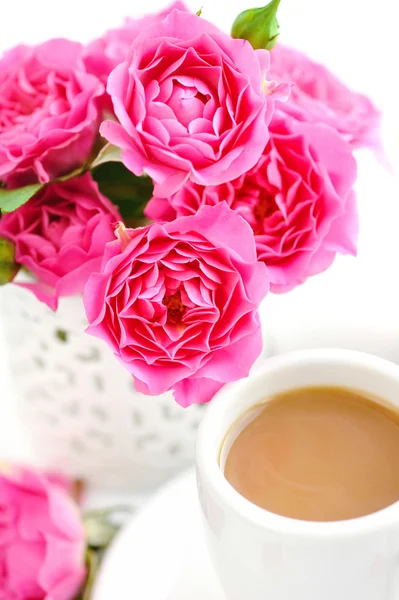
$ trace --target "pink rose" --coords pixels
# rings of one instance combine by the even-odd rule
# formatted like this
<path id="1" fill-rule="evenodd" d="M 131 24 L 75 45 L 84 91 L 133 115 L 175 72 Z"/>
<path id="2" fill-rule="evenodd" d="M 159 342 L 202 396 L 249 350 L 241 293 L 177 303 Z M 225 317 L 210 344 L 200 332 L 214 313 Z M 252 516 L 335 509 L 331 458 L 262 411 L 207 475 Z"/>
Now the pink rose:
<path id="1" fill-rule="evenodd" d="M 94 76 L 86 72 L 81 56 L 82 50 L 80 44 L 61 39 L 55 39 L 34 47 L 18 46 L 6 53 L 0 61 L 0 179 L 10 188 L 22 186 L 35 182 L 45 183 L 56 177 L 69 172 L 83 164 L 89 156 L 98 131 L 99 115 L 98 99 L 103 93 L 103 84 Z"/>
<path id="2" fill-rule="evenodd" d="M 380 113 L 366 96 L 348 89 L 342 82 L 325 67 L 312 61 L 299 51 L 278 44 L 271 53 L 271 59 L 270 74 L 272 78 L 290 80 L 294 83 L 291 92 L 290 103 L 297 106 L 304 111 L 305 118 L 313 122 L 325 123 L 337 129 L 353 147 L 366 146 L 379 147 L 379 139 Z"/>
<path id="3" fill-rule="evenodd" d="M 28 470 L 22 470 L 10 476 L 0 475 L 0 599 L 5 600 L 72 600 L 80 589 L 85 577 L 84 559 L 85 547 L 85 535 L 77 508 L 62 487 L 52 484 L 46 478 Z"/>
<path id="4" fill-rule="evenodd" d="M 253 234 L 247 223 L 224 204 L 220 203 L 217 207 L 202 207 L 195 216 L 180 218 L 164 225 L 157 224 L 134 230 L 120 230 L 117 241 L 107 244 L 100 273 L 92 275 L 85 288 L 84 302 L 89 323 L 88 332 L 106 341 L 125 367 L 133 375 L 137 391 L 155 396 L 173 388 L 178 403 L 184 406 L 209 401 L 223 384 L 246 376 L 262 349 L 262 336 L 257 308 L 268 291 L 267 269 L 264 264 L 257 262 Z"/>
<path id="5" fill-rule="evenodd" d="M 122 27 L 109 30 L 100 38 L 93 41 L 85 48 L 83 58 L 88 72 L 95 74 L 102 81 L 106 83 L 109 74 L 116 66 L 125 60 L 129 49 L 135 39 L 145 29 L 163 20 L 175 9 L 183 11 L 189 11 L 183 2 L 177 0 L 161 12 L 153 14 L 149 14 L 139 19 L 126 18 Z"/>
<path id="6" fill-rule="evenodd" d="M 128 59 L 110 74 L 107 89 L 113 100 L 114 110 L 119 122 L 105 121 L 99 131 L 109 141 L 122 149 L 122 161 L 135 175 L 141 175 L 144 171 L 154 179 L 156 196 L 173 194 L 188 179 L 203 185 L 219 184 L 237 177 L 256 164 L 268 140 L 268 126 L 273 110 L 273 103 L 264 76 L 269 64 L 269 52 L 255 51 L 247 41 L 233 39 L 202 18 L 190 13 L 174 10 L 165 20 L 148 29 L 136 39 L 130 49 Z"/>
<path id="7" fill-rule="evenodd" d="M 255 236 L 258 259 L 265 262 L 269 273 L 271 292 L 285 292 L 304 282 L 310 276 L 322 272 L 332 263 L 337 252 L 355 254 L 358 226 L 355 197 L 353 189 L 357 169 L 350 147 L 335 130 L 325 125 L 299 121 L 288 113 L 288 107 L 282 103 L 278 103 L 270 127 L 270 141 L 257 165 L 243 176 L 224 185 L 205 187 L 189 182 L 174 195 L 166 199 L 154 198 L 148 204 L 145 212 L 149 218 L 163 221 L 194 214 L 205 205 L 216 205 L 224 200 L 250 224 Z"/>
<path id="8" fill-rule="evenodd" d="M 105 243 L 114 239 L 114 224 L 121 219 L 116 207 L 99 192 L 97 185 L 88 173 L 79 178 L 71 179 L 63 183 L 51 184 L 43 189 L 25 204 L 12 213 L 3 215 L 0 221 L 0 235 L 15 243 L 16 262 L 29 269 L 38 281 L 33 283 L 20 283 L 19 285 L 33 291 L 38 299 L 48 304 L 54 311 L 57 307 L 59 297 L 81 293 L 90 274 L 100 268 Z"/>

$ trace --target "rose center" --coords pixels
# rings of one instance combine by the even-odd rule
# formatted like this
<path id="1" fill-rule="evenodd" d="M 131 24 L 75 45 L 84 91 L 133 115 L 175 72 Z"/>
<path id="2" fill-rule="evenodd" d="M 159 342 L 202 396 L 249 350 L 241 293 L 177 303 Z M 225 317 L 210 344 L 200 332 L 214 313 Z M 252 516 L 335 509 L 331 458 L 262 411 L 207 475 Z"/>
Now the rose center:
<path id="1" fill-rule="evenodd" d="M 200 92 L 198 92 L 195 94 L 195 98 L 199 100 L 205 105 L 208 101 L 208 97 L 204 94 Z"/>
<path id="2" fill-rule="evenodd" d="M 168 101 L 168 105 L 173 111 L 178 121 L 186 127 L 195 119 L 203 117 L 204 107 L 208 100 L 207 96 L 202 93 L 194 86 L 183 86 L 179 81 L 174 81 L 172 92 Z"/>
<path id="3" fill-rule="evenodd" d="M 183 305 L 181 298 L 181 293 L 179 289 L 173 294 L 165 294 L 162 303 L 167 309 L 168 313 L 167 320 L 172 323 L 177 324 L 181 323 L 183 317 L 187 309 L 187 307 Z"/>
<path id="4" fill-rule="evenodd" d="M 253 208 L 253 213 L 257 225 L 257 229 L 263 230 L 263 226 L 264 220 L 268 218 L 273 212 L 275 207 L 275 200 L 273 195 L 267 192 L 261 194 Z"/>
<path id="5" fill-rule="evenodd" d="M 54 214 L 47 214 L 47 218 L 41 224 L 41 229 L 40 233 L 44 238 L 53 243 L 54 247 L 58 250 L 64 245 L 64 241 L 63 237 L 66 230 L 71 226 L 71 222 L 69 218 L 65 216 Z"/>

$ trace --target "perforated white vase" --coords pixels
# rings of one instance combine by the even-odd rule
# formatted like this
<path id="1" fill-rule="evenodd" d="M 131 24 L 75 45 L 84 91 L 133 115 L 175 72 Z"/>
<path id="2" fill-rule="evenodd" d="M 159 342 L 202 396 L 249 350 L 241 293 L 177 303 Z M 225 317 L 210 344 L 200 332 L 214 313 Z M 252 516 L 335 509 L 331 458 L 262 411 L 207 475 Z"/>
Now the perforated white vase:
<path id="1" fill-rule="evenodd" d="M 39 461 L 45 467 L 61 470 L 71 475 L 83 478 L 94 484 L 126 489 L 141 493 L 149 491 L 193 461 L 196 433 L 204 407 L 195 405 L 185 410 L 178 406 L 170 393 L 155 397 L 145 396 L 135 391 L 132 378 L 118 362 L 104 342 L 84 333 L 87 324 L 81 299 L 77 297 L 62 299 L 58 310 L 55 314 L 28 291 L 9 285 L 1 289 L 2 311 L 10 365 L 16 384 L 18 412 L 31 440 Z"/>

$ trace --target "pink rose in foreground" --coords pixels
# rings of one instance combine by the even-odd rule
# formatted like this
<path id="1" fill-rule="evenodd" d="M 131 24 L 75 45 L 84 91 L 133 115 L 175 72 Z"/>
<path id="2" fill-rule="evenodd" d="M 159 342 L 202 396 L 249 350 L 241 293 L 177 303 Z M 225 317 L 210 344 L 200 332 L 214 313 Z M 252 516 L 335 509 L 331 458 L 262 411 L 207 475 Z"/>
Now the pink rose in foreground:
<path id="1" fill-rule="evenodd" d="M 84 561 L 85 545 L 85 535 L 77 508 L 62 487 L 51 483 L 46 478 L 28 470 L 21 470 L 11 476 L 0 474 L 0 599 L 5 600 L 73 600 L 83 583 L 85 575 Z"/>
<path id="2" fill-rule="evenodd" d="M 351 90 L 325 67 L 310 60 L 307 56 L 296 50 L 278 44 L 273 50 L 271 54 L 270 76 L 278 80 L 282 79 L 294 82 L 289 101 L 304 111 L 305 118 L 315 123 L 325 123 L 337 129 L 353 147 L 365 146 L 379 147 L 379 137 L 380 113 L 372 103 L 367 96 Z"/>
<path id="3" fill-rule="evenodd" d="M 54 311 L 57 307 L 59 297 L 81 293 L 88 278 L 93 271 L 99 270 L 106 241 L 114 240 L 114 224 L 121 219 L 116 207 L 99 192 L 97 185 L 88 173 L 80 177 L 62 183 L 50 184 L 17 210 L 9 214 L 3 215 L 0 221 L 0 235 L 15 243 L 15 261 L 24 266 L 37 278 L 37 282 L 17 284 L 33 291 L 38 299 L 48 304 Z"/>
<path id="4" fill-rule="evenodd" d="M 135 19 L 129 17 L 125 19 L 124 23 L 121 27 L 109 30 L 100 38 L 93 41 L 85 48 L 83 57 L 87 70 L 95 75 L 105 83 L 110 73 L 116 66 L 124 61 L 127 55 L 129 49 L 136 37 L 148 27 L 165 19 L 167 15 L 175 9 L 183 11 L 189 11 L 183 2 L 178 0 L 159 13 L 149 14 L 141 18 Z"/>
<path id="5" fill-rule="evenodd" d="M 237 177 L 255 165 L 268 141 L 268 126 L 273 110 L 272 93 L 265 94 L 267 87 L 264 77 L 269 64 L 269 53 L 265 51 L 254 51 L 248 41 L 233 39 L 202 18 L 190 13 L 174 10 L 165 20 L 149 28 L 135 40 L 124 63 L 116 67 L 109 77 L 107 89 L 113 100 L 114 110 L 119 122 L 107 121 L 101 125 L 101 134 L 109 141 L 122 149 L 122 161 L 135 175 L 141 175 L 144 171 L 154 179 L 156 196 L 173 194 L 188 178 L 202 185 L 219 184 Z"/>
<path id="6" fill-rule="evenodd" d="M 164 225 L 157 224 L 134 230 L 120 230 L 118 239 L 106 246 L 101 272 L 91 276 L 85 288 L 84 302 L 89 323 L 89 333 L 106 341 L 133 377 L 138 391 L 155 396 L 173 388 L 176 401 L 183 406 L 209 401 L 223 384 L 246 376 L 262 349 L 262 336 L 257 308 L 269 289 L 267 271 L 264 264 L 257 262 L 253 234 L 248 224 L 221 202 L 217 207 L 202 207 L 195 216 L 181 218 Z"/>
<path id="7" fill-rule="evenodd" d="M 45 183 L 80 166 L 88 159 L 98 131 L 99 115 L 98 98 L 103 94 L 104 88 L 97 78 L 86 72 L 81 56 L 82 48 L 80 44 L 61 39 L 55 39 L 34 47 L 18 46 L 6 53 L 0 61 L 0 179 L 10 188 L 22 186 L 35 182 Z"/>
<path id="8" fill-rule="evenodd" d="M 276 110 L 270 126 L 270 141 L 257 165 L 246 174 L 235 180 L 220 186 L 203 187 L 189 182 L 173 196 L 167 199 L 152 198 L 145 211 L 148 217 L 155 220 L 168 221 L 180 216 L 193 215 L 204 205 L 216 205 L 224 200 L 250 224 L 255 236 L 258 259 L 265 262 L 269 273 L 271 292 L 285 292 L 304 282 L 308 277 L 323 271 L 331 265 L 337 252 L 355 254 L 358 228 L 355 196 L 352 187 L 356 178 L 356 164 L 349 146 L 334 129 L 325 125 L 299 121 L 287 113 L 285 104 L 277 103 Z"/>

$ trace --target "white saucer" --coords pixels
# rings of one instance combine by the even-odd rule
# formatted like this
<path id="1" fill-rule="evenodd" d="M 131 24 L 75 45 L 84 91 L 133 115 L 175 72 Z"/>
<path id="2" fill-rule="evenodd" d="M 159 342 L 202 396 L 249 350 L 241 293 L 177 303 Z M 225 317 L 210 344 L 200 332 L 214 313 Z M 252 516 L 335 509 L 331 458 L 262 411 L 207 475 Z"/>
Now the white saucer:
<path id="1" fill-rule="evenodd" d="M 115 540 L 104 559 L 93 594 L 93 600 L 191 600 L 224 600 L 224 595 L 217 580 L 209 559 L 202 530 L 201 516 L 196 491 L 195 475 L 193 471 L 188 471 L 161 489 L 140 512 L 135 515 Z"/>

